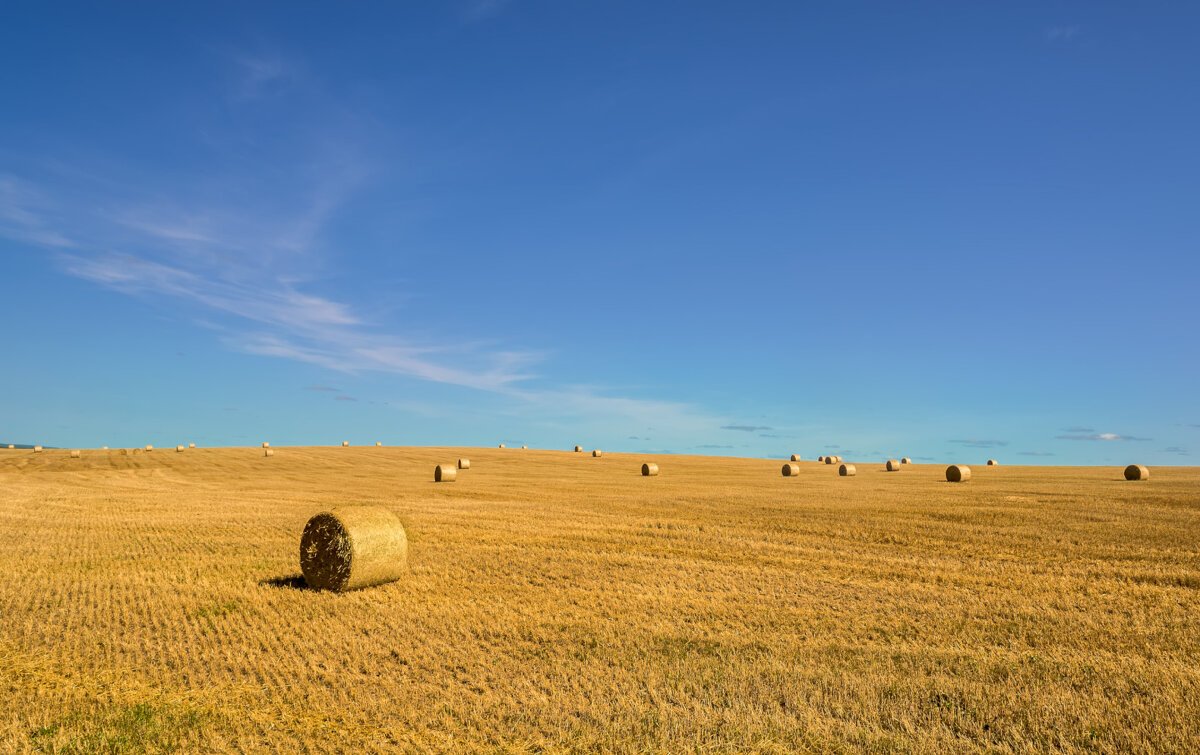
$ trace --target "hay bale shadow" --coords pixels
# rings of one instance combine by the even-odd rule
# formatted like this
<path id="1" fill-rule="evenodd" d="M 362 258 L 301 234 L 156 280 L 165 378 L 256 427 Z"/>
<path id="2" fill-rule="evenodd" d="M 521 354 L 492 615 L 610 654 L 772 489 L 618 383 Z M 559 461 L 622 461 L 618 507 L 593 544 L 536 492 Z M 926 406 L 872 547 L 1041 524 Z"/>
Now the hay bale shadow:
<path id="1" fill-rule="evenodd" d="M 275 577 L 259 581 L 260 585 L 279 589 L 310 590 L 316 589 L 309 586 L 302 575 L 294 575 L 285 577 Z"/>

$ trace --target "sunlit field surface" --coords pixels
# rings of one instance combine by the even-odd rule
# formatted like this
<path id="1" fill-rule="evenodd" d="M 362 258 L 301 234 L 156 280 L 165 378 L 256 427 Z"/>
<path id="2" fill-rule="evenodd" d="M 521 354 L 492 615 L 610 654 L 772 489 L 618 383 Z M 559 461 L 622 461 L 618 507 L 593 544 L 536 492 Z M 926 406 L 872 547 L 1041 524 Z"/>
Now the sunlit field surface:
<path id="1" fill-rule="evenodd" d="M 0 747 L 5 751 L 86 752 L 232 750 L 336 751 L 871 752 L 1196 752 L 1200 739 L 1200 470 L 1154 467 L 1149 481 L 1125 482 L 1121 468 L 987 467 L 973 458 L 969 483 L 946 484 L 942 466 L 913 465 L 889 474 L 879 460 L 853 459 L 859 475 L 839 479 L 835 467 L 801 461 L 799 477 L 782 477 L 780 461 L 508 449 L 277 448 L 271 459 L 255 448 L 140 452 L 0 451 Z M 343 595 L 305 590 L 297 564 L 300 533 L 313 513 L 346 504 L 379 504 L 397 513 L 408 531 L 410 570 L 402 581 Z M 471 460 L 454 483 L 433 483 L 435 463 Z M 658 462 L 660 477 L 639 476 L 642 461 Z"/>

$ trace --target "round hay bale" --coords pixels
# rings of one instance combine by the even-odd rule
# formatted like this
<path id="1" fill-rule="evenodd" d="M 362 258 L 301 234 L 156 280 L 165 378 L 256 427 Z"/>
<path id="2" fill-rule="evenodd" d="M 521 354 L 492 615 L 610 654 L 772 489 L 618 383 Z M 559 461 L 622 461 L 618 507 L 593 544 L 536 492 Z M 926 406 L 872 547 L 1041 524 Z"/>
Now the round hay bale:
<path id="1" fill-rule="evenodd" d="M 527 449 L 527 447 L 526 445 L 522 445 L 521 448 L 523 450 Z"/>
<path id="2" fill-rule="evenodd" d="M 70 453 L 70 457 L 73 458 L 80 458 L 82 453 L 78 450 L 71 450 Z"/>
<path id="3" fill-rule="evenodd" d="M 856 476 L 856 467 L 852 464 L 841 464 L 838 472 L 840 476 Z"/>
<path id="4" fill-rule="evenodd" d="M 823 456 L 818 456 L 818 457 L 817 461 L 822 463 L 825 461 L 825 457 Z"/>
<path id="5" fill-rule="evenodd" d="M 582 446 L 578 445 L 577 444 L 574 448 L 574 452 L 579 453 L 583 451 L 583 450 Z"/>
<path id="6" fill-rule="evenodd" d="M 270 443 L 268 442 L 263 442 L 261 447 L 265 449 L 270 447 Z"/>
<path id="7" fill-rule="evenodd" d="M 120 449 L 121 456 L 122 455 L 128 455 L 130 450 L 122 448 L 124 449 Z"/>
<path id="8" fill-rule="evenodd" d="M 824 458 L 824 462 L 828 465 L 832 465 L 834 462 L 835 457 L 831 456 L 825 456 Z"/>
<path id="9" fill-rule="evenodd" d="M 644 463 L 641 468 L 641 472 L 642 476 L 657 476 L 659 473 L 659 468 L 657 464 L 653 463 Z"/>
<path id="10" fill-rule="evenodd" d="M 194 449 L 196 447 L 195 444 L 196 443 L 189 443 L 188 446 L 190 449 Z"/>
<path id="11" fill-rule="evenodd" d="M 9 444 L 8 447 L 9 450 L 15 450 L 15 444 Z"/>
<path id="12" fill-rule="evenodd" d="M 435 475 L 434 473 L 435 482 L 448 482 L 455 481 L 456 477 L 456 470 L 454 466 L 449 464 L 444 464 L 435 466 Z"/>
<path id="13" fill-rule="evenodd" d="M 782 476 L 788 477 L 789 476 L 798 476 L 799 472 L 799 465 L 794 463 L 785 463 L 782 467 Z"/>
<path id="14" fill-rule="evenodd" d="M 145 451 L 148 452 L 152 452 L 153 450 L 153 446 L 151 445 L 146 445 L 145 447 Z"/>
<path id="15" fill-rule="evenodd" d="M 348 441 L 342 441 L 342 447 L 349 447 L 349 445 L 350 445 Z"/>
<path id="16" fill-rule="evenodd" d="M 403 527 L 396 515 L 384 508 L 369 506 L 357 506 L 336 509 L 313 516 L 305 526 L 300 545 L 300 563 L 307 585 L 313 588 L 340 592 L 381 584 L 399 579 L 406 572 L 407 538 Z"/>
<path id="17" fill-rule="evenodd" d="M 39 445 L 35 445 L 33 449 L 34 453 L 41 453 L 43 452 L 43 448 Z"/>
<path id="18" fill-rule="evenodd" d="M 971 475 L 971 471 L 969 467 L 964 465 L 952 465 L 946 468 L 946 478 L 948 482 L 964 482 L 969 480 Z"/>
<path id="19" fill-rule="evenodd" d="M 989 459 L 986 463 L 987 466 L 998 466 L 998 462 L 994 459 Z"/>
<path id="20" fill-rule="evenodd" d="M 895 471 L 899 471 L 901 467 L 901 462 L 894 460 L 888 460 L 886 463 L 886 470 L 890 472 Z"/>
<path id="21" fill-rule="evenodd" d="M 1124 473 L 1125 479 L 1130 481 L 1139 480 L 1146 480 L 1149 476 L 1149 472 L 1148 468 L 1142 465 L 1131 464 L 1125 468 Z"/>
<path id="22" fill-rule="evenodd" d="M 460 458 L 458 461 L 458 469 L 466 470 L 470 468 L 470 459 Z"/>
<path id="23" fill-rule="evenodd" d="M 911 464 L 911 458 L 907 457 L 905 457 L 900 460 L 901 465 L 902 464 Z"/>
<path id="24" fill-rule="evenodd" d="M 175 449 L 177 453 L 181 453 L 185 451 L 185 447 L 181 445 L 177 445 Z"/>
<path id="25" fill-rule="evenodd" d="M 274 449 L 271 449 L 267 448 L 269 449 L 264 449 L 264 457 L 272 457 L 274 454 Z"/>
<path id="26" fill-rule="evenodd" d="M 593 450 L 592 455 L 594 458 L 598 458 L 602 456 L 602 452 L 600 449 L 597 449 Z"/>
<path id="27" fill-rule="evenodd" d="M 801 459 L 800 455 L 796 454 L 792 454 L 790 458 L 790 461 L 794 462 L 798 462 L 802 460 Z"/>
<path id="28" fill-rule="evenodd" d="M 109 448 L 108 446 L 104 446 L 103 445 L 102 450 L 109 450 Z"/>
<path id="29" fill-rule="evenodd" d="M 380 442 L 376 442 L 376 447 L 382 447 L 382 443 Z"/>
<path id="30" fill-rule="evenodd" d="M 503 449 L 505 448 L 505 444 L 501 443 L 502 444 L 499 444 L 498 448 Z"/>

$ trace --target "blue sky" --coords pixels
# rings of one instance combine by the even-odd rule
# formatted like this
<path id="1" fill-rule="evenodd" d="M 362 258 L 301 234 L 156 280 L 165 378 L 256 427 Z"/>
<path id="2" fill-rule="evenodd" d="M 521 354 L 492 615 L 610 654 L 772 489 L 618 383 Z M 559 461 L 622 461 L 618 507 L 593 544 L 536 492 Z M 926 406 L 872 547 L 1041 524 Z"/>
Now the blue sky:
<path id="1" fill-rule="evenodd" d="M 76 447 L 185 443 L 496 445 L 762 456 L 840 454 L 848 458 L 1058 464 L 1195 464 L 1200 453 L 1198 227 L 1200 187 L 1200 9 L 1184 3 L 651 3 L 470 0 L 404 4 L 8 4 L 0 24 L 0 304 L 3 308 L 0 441 Z"/>

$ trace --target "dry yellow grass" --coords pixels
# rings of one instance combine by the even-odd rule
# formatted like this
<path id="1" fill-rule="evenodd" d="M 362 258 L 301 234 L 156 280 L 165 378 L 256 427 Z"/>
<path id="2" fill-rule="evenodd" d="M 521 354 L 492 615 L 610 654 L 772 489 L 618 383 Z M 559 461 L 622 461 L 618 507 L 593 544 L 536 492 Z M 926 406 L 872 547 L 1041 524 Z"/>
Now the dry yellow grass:
<path id="1" fill-rule="evenodd" d="M 0 539 L 9 568 L 0 584 L 0 751 L 293 751 L 910 752 L 1193 752 L 1200 749 L 1200 469 L 1155 467 L 1148 481 L 1128 484 L 1121 468 L 1004 467 L 961 486 L 945 483 L 943 466 L 913 465 L 902 475 L 867 469 L 850 484 L 814 463 L 799 464 L 799 480 L 780 478 L 778 461 L 670 456 L 671 473 L 649 485 L 630 470 L 646 456 L 611 453 L 611 464 L 595 464 L 567 450 L 510 455 L 496 449 L 295 448 L 266 467 L 242 449 L 202 449 L 185 454 L 0 455 Z M 299 536 L 311 515 L 345 505 L 380 505 L 398 514 L 409 536 L 409 573 L 398 582 L 341 595 L 299 589 Z M 453 486 L 432 483 L 431 466 L 468 455 L 473 469 Z"/>

